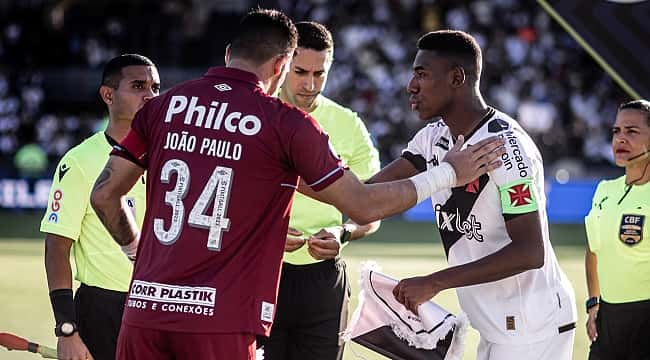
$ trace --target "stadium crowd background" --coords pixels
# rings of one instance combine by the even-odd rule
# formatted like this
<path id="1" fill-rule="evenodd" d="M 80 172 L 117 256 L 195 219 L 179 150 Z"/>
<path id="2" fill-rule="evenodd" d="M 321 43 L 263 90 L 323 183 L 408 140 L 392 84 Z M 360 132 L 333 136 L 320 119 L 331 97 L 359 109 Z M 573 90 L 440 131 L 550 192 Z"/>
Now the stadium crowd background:
<path id="1" fill-rule="evenodd" d="M 384 163 L 397 157 L 407 141 L 422 125 L 410 111 L 405 86 L 409 77 L 417 39 L 422 33 L 441 28 L 452 28 L 472 32 L 484 50 L 484 71 L 481 86 L 488 103 L 517 118 L 533 137 L 542 151 L 547 171 L 552 174 L 559 168 L 576 177 L 599 177 L 611 170 L 610 130 L 618 104 L 628 98 L 579 45 L 533 1 L 501 0 L 456 1 L 452 0 L 381 0 L 363 1 L 285 0 L 271 1 L 221 0 L 95 1 L 77 0 L 0 0 L 0 178 L 31 177 L 49 177 L 61 154 L 104 125 L 103 107 L 96 92 L 103 63 L 119 53 L 136 52 L 149 56 L 160 68 L 163 89 L 202 73 L 210 66 L 223 64 L 223 53 L 230 35 L 241 16 L 254 5 L 281 8 L 297 21 L 309 19 L 327 24 L 336 39 L 335 61 L 326 90 L 327 95 L 359 112 L 377 143 Z"/>

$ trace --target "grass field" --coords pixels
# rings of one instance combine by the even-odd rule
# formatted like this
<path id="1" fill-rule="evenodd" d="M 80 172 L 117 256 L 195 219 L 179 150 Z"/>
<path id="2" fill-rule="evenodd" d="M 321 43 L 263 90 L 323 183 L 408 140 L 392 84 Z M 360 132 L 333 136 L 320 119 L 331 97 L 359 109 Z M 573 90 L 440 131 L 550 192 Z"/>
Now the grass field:
<path id="1" fill-rule="evenodd" d="M 6 217 L 0 214 L 1 233 L 0 238 L 0 302 L 3 306 L 0 310 L 0 332 L 12 332 L 29 338 L 33 341 L 55 347 L 56 339 L 53 334 L 54 323 L 49 301 L 43 262 L 43 245 L 37 231 L 37 216 L 27 215 Z M 397 278 L 429 273 L 446 266 L 444 254 L 433 225 L 424 223 L 409 223 L 397 220 L 385 221 L 378 233 L 364 240 L 351 244 L 344 250 L 344 256 L 349 266 L 353 287 L 351 310 L 356 307 L 358 289 L 357 282 L 360 263 L 367 260 L 375 260 L 383 267 L 383 271 Z M 583 256 L 584 233 L 580 226 L 552 226 L 552 239 L 562 267 L 570 279 L 575 289 L 579 315 L 573 359 L 587 359 L 588 344 L 583 325 L 585 321 L 582 301 L 586 296 L 586 287 L 584 281 Z M 385 358 L 354 343 L 346 347 L 345 360 L 366 359 L 383 359 Z M 454 291 L 444 291 L 434 299 L 453 313 L 459 310 Z M 0 347 L 0 360 L 38 359 L 38 354 L 10 352 Z M 471 330 L 466 341 L 465 359 L 474 359 L 476 346 L 478 342 L 478 334 Z"/>

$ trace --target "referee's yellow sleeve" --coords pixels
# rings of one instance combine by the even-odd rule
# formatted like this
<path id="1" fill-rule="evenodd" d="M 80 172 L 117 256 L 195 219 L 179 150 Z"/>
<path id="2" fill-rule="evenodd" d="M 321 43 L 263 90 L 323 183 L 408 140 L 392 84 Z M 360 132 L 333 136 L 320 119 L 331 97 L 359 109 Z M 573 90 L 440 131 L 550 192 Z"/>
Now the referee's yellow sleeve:
<path id="1" fill-rule="evenodd" d="M 374 146 L 369 134 L 360 118 L 355 113 L 354 120 L 354 125 L 350 129 L 352 138 L 348 143 L 351 148 L 350 151 L 350 156 L 347 160 L 348 165 L 354 174 L 361 180 L 365 180 L 371 177 L 380 170 L 380 163 L 378 150 Z"/>
<path id="2" fill-rule="evenodd" d="M 57 167 L 53 179 L 48 200 L 48 205 L 43 218 L 41 222 L 40 231 L 46 233 L 50 233 L 69 238 L 76 241 L 79 237 L 83 218 L 89 205 L 89 200 L 91 185 L 85 174 L 74 157 L 68 153 L 62 158 Z"/>

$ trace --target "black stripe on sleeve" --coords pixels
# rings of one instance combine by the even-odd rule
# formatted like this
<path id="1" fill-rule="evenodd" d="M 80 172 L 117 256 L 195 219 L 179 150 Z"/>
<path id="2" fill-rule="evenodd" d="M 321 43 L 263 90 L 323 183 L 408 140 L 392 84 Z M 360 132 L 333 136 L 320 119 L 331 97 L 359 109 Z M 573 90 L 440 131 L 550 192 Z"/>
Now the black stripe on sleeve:
<path id="1" fill-rule="evenodd" d="M 427 170 L 426 161 L 426 159 L 421 155 L 417 154 L 417 155 L 412 153 L 408 151 L 404 151 L 402 154 L 402 157 L 412 163 L 412 164 L 419 172 L 423 172 Z"/>

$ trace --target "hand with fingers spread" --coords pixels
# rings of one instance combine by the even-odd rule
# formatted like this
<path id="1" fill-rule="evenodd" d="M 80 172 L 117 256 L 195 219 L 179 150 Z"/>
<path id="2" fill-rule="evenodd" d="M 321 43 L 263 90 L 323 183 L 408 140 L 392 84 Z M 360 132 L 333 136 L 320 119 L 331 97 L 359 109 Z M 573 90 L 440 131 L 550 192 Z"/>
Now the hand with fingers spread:
<path id="1" fill-rule="evenodd" d="M 444 157 L 443 161 L 447 162 L 454 168 L 456 175 L 456 186 L 465 185 L 489 171 L 496 169 L 502 165 L 500 158 L 506 152 L 503 139 L 495 136 L 484 139 L 462 150 L 461 149 L 465 141 L 464 136 L 460 135 L 454 145 Z"/>
<path id="2" fill-rule="evenodd" d="M 307 241 L 309 254 L 315 259 L 320 260 L 325 260 L 332 259 L 338 256 L 341 248 L 340 239 L 343 230 L 343 226 L 337 226 L 322 229 L 318 232 L 312 235 Z"/>
<path id="3" fill-rule="evenodd" d="M 408 309 L 415 314 L 418 315 L 417 309 L 419 305 L 433 298 L 440 290 L 436 287 L 431 275 L 423 276 L 409 278 L 401 280 L 395 287 L 393 290 L 393 294 L 396 300 L 402 304 Z"/>
<path id="4" fill-rule="evenodd" d="M 307 243 L 305 239 L 301 237 L 303 234 L 302 232 L 290 227 L 289 226 L 286 239 L 284 252 L 292 252 L 297 250 Z"/>
<path id="5" fill-rule="evenodd" d="M 58 359 L 71 360 L 92 360 L 93 358 L 86 346 L 77 332 L 70 336 L 66 337 L 62 336 L 58 337 L 57 348 L 57 353 Z"/>

